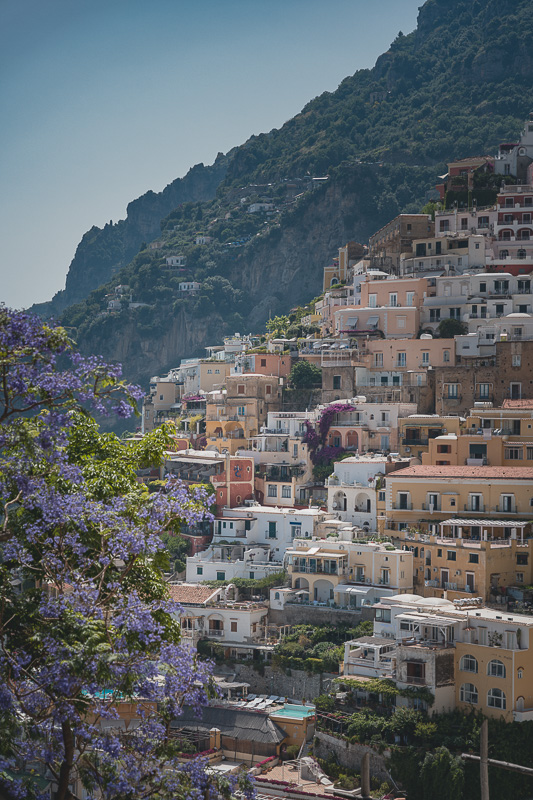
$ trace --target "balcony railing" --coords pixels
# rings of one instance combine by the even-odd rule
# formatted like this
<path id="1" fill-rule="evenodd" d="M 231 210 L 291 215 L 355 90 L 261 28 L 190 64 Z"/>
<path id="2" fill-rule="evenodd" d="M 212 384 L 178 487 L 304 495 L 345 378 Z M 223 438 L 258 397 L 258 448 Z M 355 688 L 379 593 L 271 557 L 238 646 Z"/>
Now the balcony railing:
<path id="1" fill-rule="evenodd" d="M 424 446 L 428 445 L 429 439 L 426 437 L 413 438 L 405 437 L 402 440 L 402 444 L 408 446 Z"/>
<path id="2" fill-rule="evenodd" d="M 224 630 L 218 629 L 209 629 L 208 632 L 208 636 L 211 637 L 223 637 L 224 635 Z"/>
<path id="3" fill-rule="evenodd" d="M 405 510 L 409 511 L 413 509 L 413 505 L 411 502 L 403 503 L 396 502 L 392 504 L 393 509 L 398 510 Z"/>
<path id="4" fill-rule="evenodd" d="M 413 676 L 407 675 L 405 678 L 404 682 L 413 685 L 419 685 L 421 686 L 426 685 L 426 679 L 423 677 Z"/>

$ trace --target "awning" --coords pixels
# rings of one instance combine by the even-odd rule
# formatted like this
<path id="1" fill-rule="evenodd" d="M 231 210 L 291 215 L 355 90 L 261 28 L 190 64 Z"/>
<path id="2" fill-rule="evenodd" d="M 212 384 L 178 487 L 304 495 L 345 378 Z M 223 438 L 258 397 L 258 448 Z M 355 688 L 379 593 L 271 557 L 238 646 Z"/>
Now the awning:
<path id="1" fill-rule="evenodd" d="M 370 316 L 367 320 L 366 324 L 370 327 L 376 327 L 379 323 L 379 316 Z"/>
<path id="2" fill-rule="evenodd" d="M 484 518 L 470 519 L 462 519 L 452 518 L 438 523 L 441 525 L 448 525 L 463 526 L 467 527 L 471 526 L 513 528 L 524 528 L 530 523 L 516 521 L 515 519 L 509 520 L 489 520 Z"/>
<path id="3" fill-rule="evenodd" d="M 348 317 L 346 320 L 346 324 L 353 327 L 354 328 L 356 327 L 358 322 L 358 317 L 356 316 L 352 316 L 354 317 Z"/>
<path id="4" fill-rule="evenodd" d="M 369 590 L 356 587 L 352 586 L 342 585 L 338 585 L 333 591 L 342 594 L 359 594 L 366 595 Z"/>

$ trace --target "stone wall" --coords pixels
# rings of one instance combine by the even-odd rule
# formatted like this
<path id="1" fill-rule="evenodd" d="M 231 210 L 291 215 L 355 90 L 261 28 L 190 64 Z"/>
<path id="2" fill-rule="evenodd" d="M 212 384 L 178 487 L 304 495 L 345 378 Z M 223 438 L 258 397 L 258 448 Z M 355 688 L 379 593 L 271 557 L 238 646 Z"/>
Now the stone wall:
<path id="1" fill-rule="evenodd" d="M 364 620 L 373 620 L 374 616 L 372 606 L 364 607 L 356 612 L 352 610 L 333 609 L 326 607 L 292 604 L 286 604 L 283 610 L 269 609 L 269 623 L 279 625 L 298 625 L 303 624 L 318 625 L 338 625 L 346 623 L 354 627 Z"/>
<path id="2" fill-rule="evenodd" d="M 249 693 L 276 695 L 299 701 L 304 698 L 308 701 L 312 701 L 317 696 L 328 691 L 332 680 L 340 676 L 333 673 L 312 674 L 299 670 L 291 670 L 289 675 L 283 671 L 269 666 L 264 666 L 264 674 L 261 674 L 248 664 L 235 664 L 227 669 L 217 668 L 216 675 L 235 676 L 235 680 L 250 683 Z"/>
<path id="3" fill-rule="evenodd" d="M 314 739 L 313 750 L 314 756 L 326 760 L 333 756 L 339 765 L 359 771 L 363 755 L 368 752 L 370 756 L 370 775 L 383 781 L 391 778 L 386 766 L 386 758 L 389 752 L 385 750 L 383 755 L 372 748 L 361 744 L 353 744 L 322 732 L 317 732 Z"/>

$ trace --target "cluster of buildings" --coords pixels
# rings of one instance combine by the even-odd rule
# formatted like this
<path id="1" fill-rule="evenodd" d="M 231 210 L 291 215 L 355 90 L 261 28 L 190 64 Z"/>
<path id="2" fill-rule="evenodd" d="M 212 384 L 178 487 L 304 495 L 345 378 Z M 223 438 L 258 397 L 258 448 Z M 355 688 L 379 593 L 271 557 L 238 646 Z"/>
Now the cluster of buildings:
<path id="1" fill-rule="evenodd" d="M 219 644 L 229 659 L 268 659 L 296 613 L 311 624 L 326 607 L 331 619 L 374 618 L 374 635 L 347 643 L 343 667 L 345 679 L 393 678 L 399 687 L 426 686 L 435 695 L 434 711 L 473 707 L 508 720 L 533 719 L 533 698 L 527 689 L 532 677 L 529 606 L 533 593 L 533 371 L 533 121 L 528 121 L 520 143 L 502 145 L 498 157 L 454 162 L 444 178 L 443 201 L 456 191 L 458 199 L 431 215 L 403 213 L 371 237 L 368 248 L 349 242 L 324 271 L 324 294 L 300 321 L 315 331 L 297 339 L 235 335 L 208 349 L 205 358 L 186 359 L 166 376 L 153 378 L 143 408 L 143 432 L 169 421 L 176 423 L 175 445 L 156 478 L 175 476 L 190 484 L 211 483 L 216 510 L 214 523 L 182 532 L 192 543 L 184 574 L 170 589 L 182 606 L 183 636 L 193 644 L 204 638 Z M 287 401 L 285 390 L 293 365 L 304 360 L 320 368 L 321 385 Z M 233 581 L 280 577 L 268 596 L 241 599 Z M 479 207 L 473 200 L 477 176 L 502 175 L 491 207 Z"/>

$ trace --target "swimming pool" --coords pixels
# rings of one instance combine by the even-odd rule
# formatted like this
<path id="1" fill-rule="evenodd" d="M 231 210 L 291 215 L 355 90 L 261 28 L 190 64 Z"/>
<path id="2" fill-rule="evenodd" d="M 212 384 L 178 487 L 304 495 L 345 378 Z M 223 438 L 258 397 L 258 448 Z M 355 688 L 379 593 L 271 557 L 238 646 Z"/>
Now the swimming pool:
<path id="1" fill-rule="evenodd" d="M 271 716 L 291 717 L 294 718 L 302 719 L 306 717 L 315 715 L 315 709 L 307 706 L 294 704 L 286 704 L 284 707 L 271 713 Z"/>

